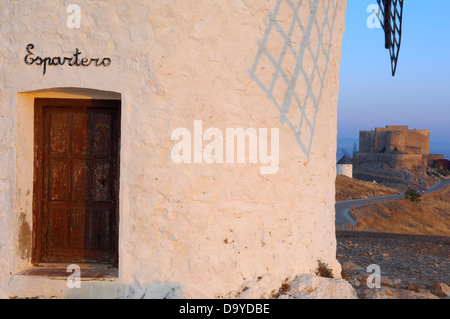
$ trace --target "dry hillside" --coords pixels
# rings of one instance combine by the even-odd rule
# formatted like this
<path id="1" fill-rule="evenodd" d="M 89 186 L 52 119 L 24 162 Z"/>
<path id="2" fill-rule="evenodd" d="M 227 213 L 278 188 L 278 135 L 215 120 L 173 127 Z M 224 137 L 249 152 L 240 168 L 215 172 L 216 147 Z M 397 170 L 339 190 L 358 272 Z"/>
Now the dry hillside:
<path id="1" fill-rule="evenodd" d="M 398 194 L 404 192 L 397 189 L 390 188 L 380 185 L 376 183 L 363 181 L 356 179 L 352 179 L 342 175 L 338 175 L 336 179 L 336 200 L 338 201 L 369 198 L 386 195 Z"/>
<path id="2" fill-rule="evenodd" d="M 358 226 L 358 230 L 363 231 L 386 232 L 400 234 L 435 235 L 444 236 L 450 236 L 450 185 L 442 190 L 431 194 L 423 194 L 421 203 L 413 203 L 405 199 L 397 201 L 357 208 L 354 210 L 360 218 Z"/>

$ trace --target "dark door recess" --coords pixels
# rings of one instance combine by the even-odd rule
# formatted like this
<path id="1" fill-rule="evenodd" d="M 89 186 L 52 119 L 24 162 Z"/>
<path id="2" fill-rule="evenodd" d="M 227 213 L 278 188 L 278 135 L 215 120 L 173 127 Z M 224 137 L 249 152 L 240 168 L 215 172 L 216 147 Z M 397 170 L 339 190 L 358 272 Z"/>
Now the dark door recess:
<path id="1" fill-rule="evenodd" d="M 108 100 L 35 99 L 35 136 L 34 233 L 33 263 L 99 263 L 118 264 L 118 217 L 119 165 L 120 113 L 120 101 Z"/>

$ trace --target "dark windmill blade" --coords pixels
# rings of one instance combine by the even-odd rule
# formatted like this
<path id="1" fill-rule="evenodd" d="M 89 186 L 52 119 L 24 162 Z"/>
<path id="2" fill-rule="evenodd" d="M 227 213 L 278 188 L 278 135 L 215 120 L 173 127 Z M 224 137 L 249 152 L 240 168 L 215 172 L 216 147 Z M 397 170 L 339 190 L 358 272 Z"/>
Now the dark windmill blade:
<path id="1" fill-rule="evenodd" d="M 403 0 L 377 0 L 378 4 L 380 8 L 380 13 L 378 17 L 380 21 L 384 31 L 385 35 L 385 48 L 389 50 L 390 54 L 391 64 L 392 76 L 395 76 L 397 65 L 399 53 L 401 45 L 402 31 Z"/>

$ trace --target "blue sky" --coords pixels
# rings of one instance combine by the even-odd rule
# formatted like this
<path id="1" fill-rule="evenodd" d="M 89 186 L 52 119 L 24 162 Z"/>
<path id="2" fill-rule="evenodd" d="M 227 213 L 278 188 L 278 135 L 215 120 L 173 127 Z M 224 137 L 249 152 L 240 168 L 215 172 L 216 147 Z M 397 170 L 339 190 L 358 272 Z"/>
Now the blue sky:
<path id="1" fill-rule="evenodd" d="M 407 125 L 414 129 L 431 129 L 431 152 L 441 152 L 450 158 L 450 0 L 421 1 L 417 0 L 405 0 L 403 18 L 403 36 L 396 76 L 391 76 L 389 52 L 384 47 L 384 35 L 382 29 L 367 27 L 367 20 L 371 13 L 366 11 L 370 4 L 375 4 L 377 0 L 347 0 L 346 26 L 342 51 L 339 104 L 338 109 L 338 139 L 342 140 L 347 138 L 358 139 L 360 130 L 368 130 L 389 125 Z"/>

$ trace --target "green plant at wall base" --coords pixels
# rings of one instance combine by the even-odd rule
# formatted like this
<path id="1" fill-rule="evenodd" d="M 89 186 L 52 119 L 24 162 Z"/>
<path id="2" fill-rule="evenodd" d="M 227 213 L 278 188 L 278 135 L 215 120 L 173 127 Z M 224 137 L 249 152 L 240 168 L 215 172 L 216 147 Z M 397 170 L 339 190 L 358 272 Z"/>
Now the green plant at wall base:
<path id="1" fill-rule="evenodd" d="M 417 191 L 413 189 L 408 189 L 405 193 L 406 199 L 409 200 L 414 203 L 418 203 L 421 202 L 422 198 L 422 195 Z"/>
<path id="2" fill-rule="evenodd" d="M 435 164 L 435 168 L 438 170 L 442 170 L 443 166 L 440 162 L 438 162 Z"/>

